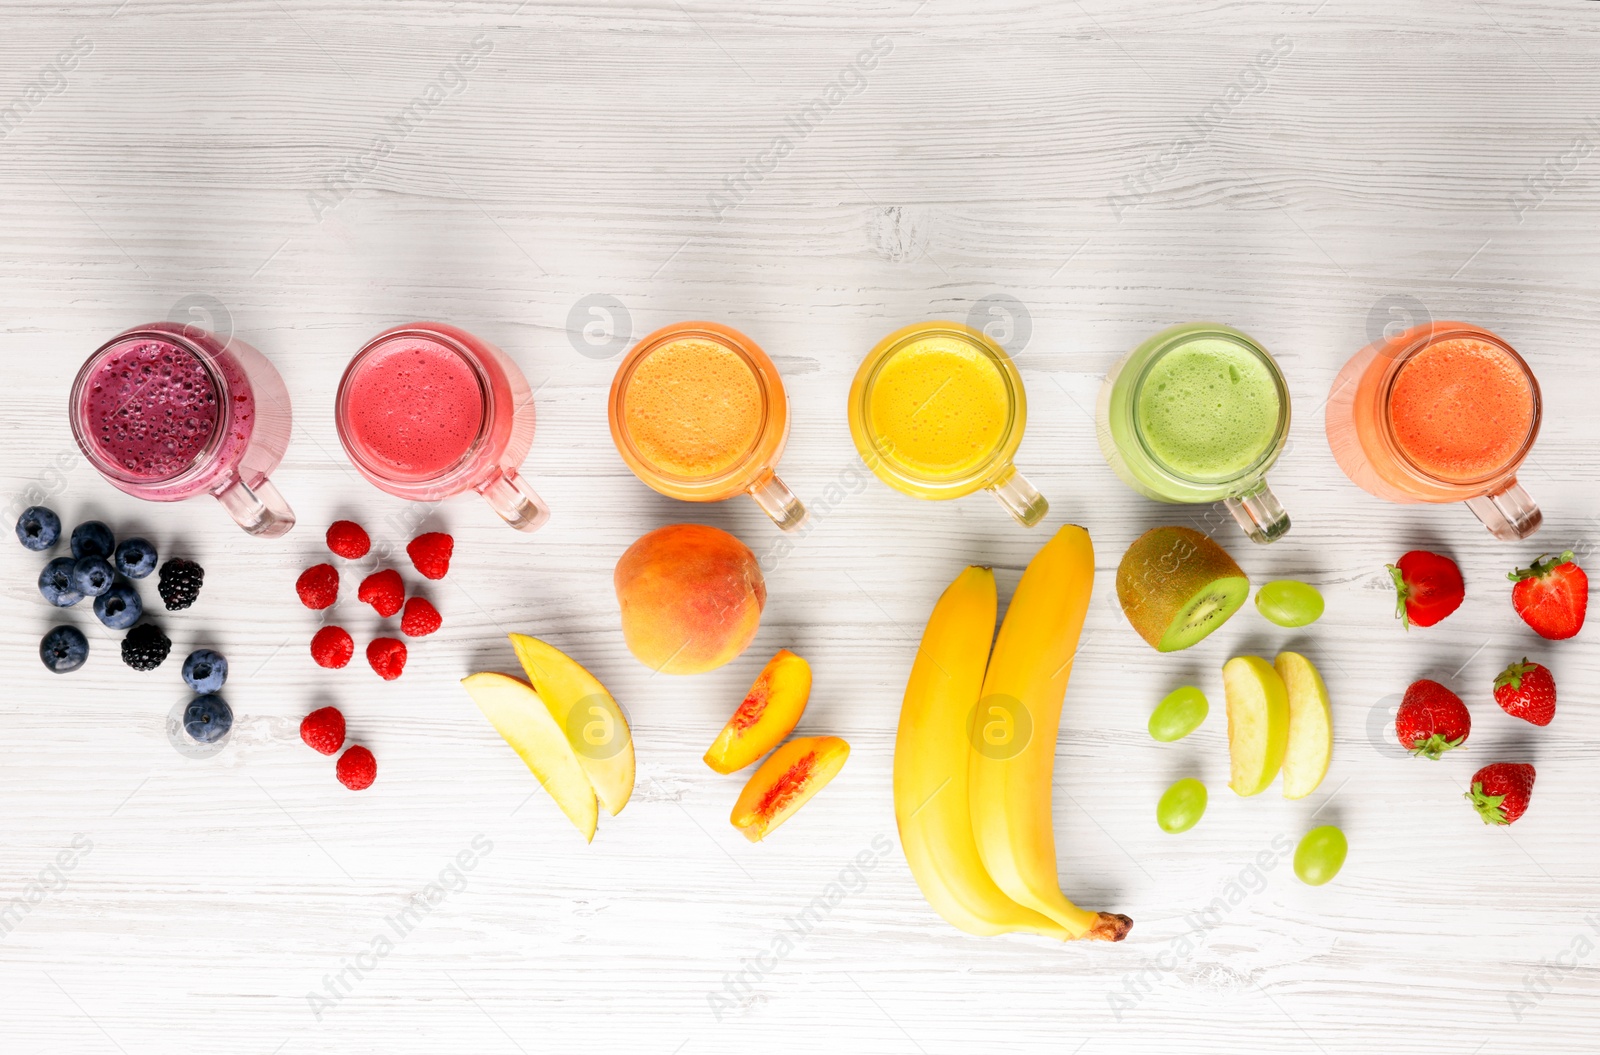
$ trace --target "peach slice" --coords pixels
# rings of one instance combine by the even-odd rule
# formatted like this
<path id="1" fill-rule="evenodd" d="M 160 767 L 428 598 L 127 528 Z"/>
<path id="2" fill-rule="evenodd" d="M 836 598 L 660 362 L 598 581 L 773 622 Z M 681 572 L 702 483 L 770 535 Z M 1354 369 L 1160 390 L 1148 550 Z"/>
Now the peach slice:
<path id="1" fill-rule="evenodd" d="M 613 697 L 587 669 L 552 645 L 531 636 L 511 632 L 508 636 L 526 675 L 562 729 L 579 762 L 591 782 L 601 805 L 613 816 L 619 813 L 632 794 L 636 770 L 635 753 L 628 722 Z"/>
<path id="2" fill-rule="evenodd" d="M 717 773 L 731 774 L 753 763 L 779 744 L 794 728 L 804 711 L 812 684 L 812 674 L 808 661 L 784 648 L 769 661 L 754 681 L 747 695 L 723 728 L 703 758 L 706 764 Z"/>
<path id="3" fill-rule="evenodd" d="M 849 745 L 841 738 L 829 736 L 796 738 L 775 751 L 750 778 L 741 793 L 730 816 L 730 822 L 752 842 L 761 840 L 779 826 L 833 779 L 842 768 L 849 754 Z"/>
<path id="4" fill-rule="evenodd" d="M 592 841 L 597 826 L 597 802 L 595 793 L 565 734 L 550 711 L 530 685 L 503 673 L 486 672 L 470 675 L 461 682 L 493 726 L 522 759 L 563 812 L 588 841 Z"/>

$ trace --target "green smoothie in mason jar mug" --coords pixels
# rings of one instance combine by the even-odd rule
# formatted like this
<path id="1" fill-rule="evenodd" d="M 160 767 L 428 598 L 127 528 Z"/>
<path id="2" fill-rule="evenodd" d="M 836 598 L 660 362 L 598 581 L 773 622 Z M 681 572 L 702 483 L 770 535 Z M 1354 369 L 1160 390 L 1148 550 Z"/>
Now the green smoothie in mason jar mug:
<path id="1" fill-rule="evenodd" d="M 1143 342 L 1120 361 L 1103 382 L 1097 405 L 1097 434 L 1106 461 L 1128 485 L 1151 499 L 1171 503 L 1223 503 L 1251 539 L 1259 543 L 1273 542 L 1288 531 L 1290 519 L 1266 484 L 1265 475 L 1285 446 L 1290 422 L 1290 397 L 1280 370 L 1264 348 L 1243 332 L 1217 323 L 1193 323 L 1169 328 Z"/>

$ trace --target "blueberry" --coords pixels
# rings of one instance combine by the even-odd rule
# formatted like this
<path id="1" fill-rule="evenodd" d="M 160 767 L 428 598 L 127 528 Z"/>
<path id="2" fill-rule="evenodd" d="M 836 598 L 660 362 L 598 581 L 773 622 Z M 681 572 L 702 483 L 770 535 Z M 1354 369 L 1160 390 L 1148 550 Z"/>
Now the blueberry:
<path id="1" fill-rule="evenodd" d="M 72 625 L 59 625 L 50 630 L 43 638 L 40 645 L 40 657 L 46 667 L 57 673 L 69 673 L 83 666 L 88 656 L 88 642 L 84 634 Z"/>
<path id="2" fill-rule="evenodd" d="M 185 730 L 196 742 L 208 744 L 215 743 L 227 735 L 231 728 L 233 717 L 231 708 L 222 697 L 214 694 L 207 694 L 196 697 L 184 711 L 183 725 Z"/>
<path id="3" fill-rule="evenodd" d="M 87 556 L 76 560 L 71 575 L 71 584 L 73 589 L 86 596 L 98 597 L 106 593 L 112 586 L 115 580 L 115 571 L 104 557 L 97 556 Z"/>
<path id="4" fill-rule="evenodd" d="M 93 608 L 96 615 L 104 625 L 113 630 L 125 630 L 137 623 L 143 613 L 142 602 L 136 590 L 127 582 L 117 582 L 105 593 L 93 600 Z"/>
<path id="5" fill-rule="evenodd" d="M 59 539 L 61 530 L 60 518 L 49 508 L 41 506 L 31 506 L 23 511 L 16 524 L 16 533 L 19 540 L 28 550 L 41 551 L 51 549 Z"/>
<path id="6" fill-rule="evenodd" d="M 228 662 L 224 656 L 210 649 L 200 649 L 191 653 L 184 662 L 182 669 L 182 676 L 186 684 L 198 694 L 213 694 L 220 691 L 228 675 Z"/>
<path id="7" fill-rule="evenodd" d="M 60 557 L 49 562 L 39 576 L 38 585 L 40 591 L 47 601 L 59 607 L 71 607 L 83 599 L 83 594 L 75 589 L 72 582 L 72 574 L 77 561 L 70 557 Z"/>
<path id="8" fill-rule="evenodd" d="M 157 552 L 153 544 L 141 537 L 134 537 L 123 540 L 116 548 L 114 561 L 116 569 L 123 575 L 132 579 L 141 579 L 151 574 L 155 569 L 157 562 Z"/>
<path id="9" fill-rule="evenodd" d="M 114 545 L 114 537 L 110 529 L 105 523 L 98 521 L 89 521 L 76 526 L 72 532 L 70 541 L 73 557 L 78 558 L 93 556 L 108 558 L 112 556 Z"/>

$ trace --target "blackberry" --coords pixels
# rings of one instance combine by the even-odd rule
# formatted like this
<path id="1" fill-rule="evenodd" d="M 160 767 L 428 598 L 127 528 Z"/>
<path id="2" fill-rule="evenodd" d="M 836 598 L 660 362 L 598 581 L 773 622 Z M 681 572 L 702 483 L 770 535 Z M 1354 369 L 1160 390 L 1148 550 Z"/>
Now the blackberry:
<path id="1" fill-rule="evenodd" d="M 171 641 L 154 624 L 144 623 L 133 628 L 121 642 L 121 652 L 123 661 L 135 670 L 145 671 L 156 669 L 167 657 L 171 648 Z"/>
<path id="2" fill-rule="evenodd" d="M 161 565 L 159 574 L 158 593 L 169 611 L 186 609 L 194 603 L 202 586 L 204 575 L 204 569 L 195 562 L 179 558 L 171 558 Z"/>

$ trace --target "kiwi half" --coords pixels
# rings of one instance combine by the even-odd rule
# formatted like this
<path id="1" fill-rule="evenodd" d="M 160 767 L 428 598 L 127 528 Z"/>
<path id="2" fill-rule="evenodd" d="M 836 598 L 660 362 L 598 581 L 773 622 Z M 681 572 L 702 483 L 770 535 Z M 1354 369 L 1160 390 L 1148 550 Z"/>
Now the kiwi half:
<path id="1" fill-rule="evenodd" d="M 1247 600 L 1250 581 L 1229 554 L 1204 534 L 1187 527 L 1158 527 L 1145 533 L 1128 548 L 1118 567 L 1116 585 L 1119 602 L 1128 621 L 1146 642 L 1163 653 L 1192 647 L 1227 621 Z"/>

